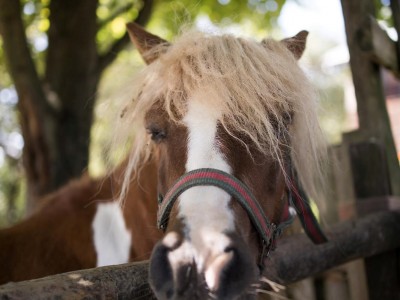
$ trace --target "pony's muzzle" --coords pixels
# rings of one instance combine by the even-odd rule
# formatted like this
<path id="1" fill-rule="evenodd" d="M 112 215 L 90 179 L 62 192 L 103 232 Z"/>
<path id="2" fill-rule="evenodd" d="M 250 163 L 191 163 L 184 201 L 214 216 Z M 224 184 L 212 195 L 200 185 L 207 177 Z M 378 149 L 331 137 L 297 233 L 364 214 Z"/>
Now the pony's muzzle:
<path id="1" fill-rule="evenodd" d="M 177 239 L 178 235 L 174 233 L 170 233 L 165 239 L 157 244 L 154 249 L 151 257 L 150 264 L 149 277 L 151 286 L 157 298 L 161 300 L 172 299 L 176 300 L 181 299 L 206 299 L 206 295 L 199 296 L 197 267 L 193 255 L 187 242 L 182 239 Z"/>
<path id="2" fill-rule="evenodd" d="M 230 237 L 230 245 L 218 253 L 211 250 L 204 252 L 200 252 L 188 241 L 182 238 L 174 232 L 170 232 L 163 240 L 157 244 L 153 251 L 150 262 L 150 283 L 158 299 L 250 299 L 251 295 L 248 294 L 250 285 L 255 281 L 258 270 L 245 244 L 238 238 Z"/>

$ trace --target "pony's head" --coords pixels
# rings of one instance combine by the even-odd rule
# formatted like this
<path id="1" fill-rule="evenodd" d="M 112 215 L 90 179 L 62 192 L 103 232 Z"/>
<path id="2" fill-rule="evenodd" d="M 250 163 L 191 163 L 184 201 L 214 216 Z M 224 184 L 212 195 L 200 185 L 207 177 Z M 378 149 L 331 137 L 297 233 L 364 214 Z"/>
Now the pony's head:
<path id="1" fill-rule="evenodd" d="M 151 155 L 158 158 L 158 188 L 160 196 L 159 225 L 165 232 L 165 236 L 154 248 L 150 263 L 150 282 L 158 299 L 247 299 L 251 298 L 251 285 L 257 281 L 266 252 L 279 232 L 276 228 L 281 222 L 287 195 L 287 187 L 291 166 L 296 167 L 304 186 L 311 189 L 320 156 L 320 131 L 316 118 L 313 91 L 297 62 L 304 51 L 307 33 L 303 31 L 294 37 L 280 41 L 267 39 L 260 42 L 225 35 L 211 36 L 196 32 L 188 32 L 171 44 L 133 24 L 128 24 L 131 39 L 148 65 L 136 79 L 134 100 L 127 103 L 122 115 L 119 131 L 127 131 L 136 123 L 136 144 L 131 155 L 126 178 L 142 161 Z"/>

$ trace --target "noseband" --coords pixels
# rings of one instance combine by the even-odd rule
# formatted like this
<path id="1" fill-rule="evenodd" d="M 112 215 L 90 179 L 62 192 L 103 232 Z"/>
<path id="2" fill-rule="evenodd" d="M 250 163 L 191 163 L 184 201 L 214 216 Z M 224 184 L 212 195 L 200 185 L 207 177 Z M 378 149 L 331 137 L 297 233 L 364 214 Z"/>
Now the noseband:
<path id="1" fill-rule="evenodd" d="M 292 223 L 294 216 L 290 214 L 287 219 L 278 224 L 272 223 L 265 214 L 262 208 L 250 190 L 245 184 L 235 177 L 227 173 L 220 170 L 209 168 L 201 168 L 189 172 L 180 177 L 169 190 L 164 197 L 159 194 L 159 206 L 157 222 L 159 228 L 165 230 L 168 223 L 170 213 L 175 202 L 182 193 L 190 188 L 197 186 L 215 186 L 222 189 L 238 201 L 247 213 L 253 225 L 260 236 L 262 243 L 262 248 L 259 267 L 262 267 L 264 259 L 268 256 L 270 250 L 274 249 L 275 245 L 275 239 L 282 233 L 283 229 Z M 294 180 L 290 179 L 287 190 L 288 205 L 294 207 L 307 234 L 313 242 L 319 244 L 327 241 L 312 211 L 307 197 L 303 190 L 297 187 Z"/>

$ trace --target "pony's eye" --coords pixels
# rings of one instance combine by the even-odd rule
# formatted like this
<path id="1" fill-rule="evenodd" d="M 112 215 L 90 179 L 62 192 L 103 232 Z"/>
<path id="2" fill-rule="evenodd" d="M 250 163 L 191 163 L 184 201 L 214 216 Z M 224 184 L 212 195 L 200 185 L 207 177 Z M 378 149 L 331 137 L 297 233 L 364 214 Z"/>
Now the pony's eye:
<path id="1" fill-rule="evenodd" d="M 164 130 L 157 128 L 148 128 L 147 130 L 151 137 L 151 138 L 154 142 L 158 143 L 165 139 L 166 138 L 166 134 Z"/>

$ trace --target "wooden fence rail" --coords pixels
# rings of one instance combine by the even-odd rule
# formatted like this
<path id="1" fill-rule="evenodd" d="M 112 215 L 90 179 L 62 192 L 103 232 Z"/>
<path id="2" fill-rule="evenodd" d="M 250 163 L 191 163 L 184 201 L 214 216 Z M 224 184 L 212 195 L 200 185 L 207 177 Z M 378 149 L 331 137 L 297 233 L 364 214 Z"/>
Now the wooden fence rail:
<path id="1" fill-rule="evenodd" d="M 354 221 L 350 221 L 338 224 L 328 229 L 329 243 L 317 246 L 313 245 L 304 234 L 297 235 L 281 239 L 276 251 L 272 253 L 266 272 L 268 278 L 279 283 L 288 284 L 322 272 L 328 269 L 358 258 L 371 256 L 400 248 L 400 211 L 375 213 Z M 150 299 L 154 299 L 147 282 L 147 262 L 119 265 L 71 272 L 43 278 L 0 286 L 0 299 Z"/>

